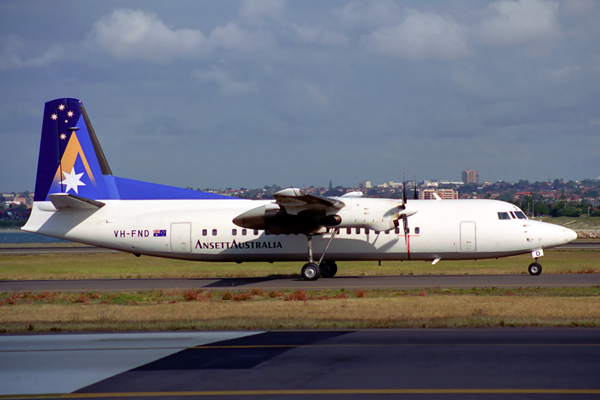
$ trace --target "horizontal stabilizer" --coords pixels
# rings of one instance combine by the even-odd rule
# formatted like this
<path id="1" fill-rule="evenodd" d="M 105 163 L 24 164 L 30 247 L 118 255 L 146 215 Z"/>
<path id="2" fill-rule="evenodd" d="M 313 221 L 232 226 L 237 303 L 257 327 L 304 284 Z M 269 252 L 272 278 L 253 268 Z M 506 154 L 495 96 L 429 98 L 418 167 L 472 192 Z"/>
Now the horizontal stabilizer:
<path id="1" fill-rule="evenodd" d="M 48 197 L 56 209 L 74 209 L 91 210 L 98 209 L 104 206 L 105 203 L 75 195 L 64 193 L 58 193 L 54 194 L 50 194 Z"/>

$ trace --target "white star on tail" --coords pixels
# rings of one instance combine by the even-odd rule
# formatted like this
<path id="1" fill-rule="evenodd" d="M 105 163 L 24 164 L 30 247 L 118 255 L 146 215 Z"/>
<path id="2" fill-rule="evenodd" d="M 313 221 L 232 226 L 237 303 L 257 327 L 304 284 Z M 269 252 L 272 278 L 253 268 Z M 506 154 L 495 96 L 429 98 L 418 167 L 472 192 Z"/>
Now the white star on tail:
<path id="1" fill-rule="evenodd" d="M 73 166 L 73 170 L 69 173 L 63 171 L 64 180 L 59 183 L 67 186 L 65 193 L 72 189 L 78 194 L 78 186 L 85 186 L 85 183 L 81 182 L 81 177 L 84 173 L 77 174 Z"/>

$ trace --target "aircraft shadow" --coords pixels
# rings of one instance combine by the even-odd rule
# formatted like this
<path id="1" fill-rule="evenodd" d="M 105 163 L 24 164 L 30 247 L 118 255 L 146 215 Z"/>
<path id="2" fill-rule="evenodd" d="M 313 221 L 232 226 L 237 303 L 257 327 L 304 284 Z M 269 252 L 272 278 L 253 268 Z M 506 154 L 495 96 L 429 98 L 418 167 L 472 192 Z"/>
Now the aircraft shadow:
<path id="1" fill-rule="evenodd" d="M 217 281 L 203 287 L 206 288 L 226 288 L 230 287 L 232 288 L 242 286 L 248 286 L 254 284 L 260 284 L 262 283 L 280 280 L 302 280 L 302 278 L 298 276 L 273 276 L 271 277 L 255 277 L 233 278 L 221 278 Z"/>

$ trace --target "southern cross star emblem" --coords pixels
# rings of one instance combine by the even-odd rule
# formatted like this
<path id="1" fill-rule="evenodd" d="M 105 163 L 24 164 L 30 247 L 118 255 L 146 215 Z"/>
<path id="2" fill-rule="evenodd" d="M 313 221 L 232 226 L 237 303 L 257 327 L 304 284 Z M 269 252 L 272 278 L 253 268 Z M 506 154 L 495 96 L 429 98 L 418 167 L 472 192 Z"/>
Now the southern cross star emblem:
<path id="1" fill-rule="evenodd" d="M 59 183 L 67 186 L 65 193 L 68 193 L 69 190 L 73 189 L 76 194 L 78 194 L 78 186 L 85 186 L 85 183 L 81 182 L 81 177 L 84 173 L 77 174 L 74 167 L 70 174 L 64 171 L 63 170 L 64 179 Z"/>
<path id="2" fill-rule="evenodd" d="M 57 113 L 56 115 L 55 113 L 51 115 L 51 119 L 53 120 L 57 120 L 58 118 Z"/>
<path id="3" fill-rule="evenodd" d="M 67 114 L 68 117 L 73 117 L 74 113 L 73 111 L 68 111 Z"/>
<path id="4" fill-rule="evenodd" d="M 63 140 L 65 140 L 67 136 L 65 133 L 61 133 L 60 135 L 60 139 Z"/>
<path id="5" fill-rule="evenodd" d="M 63 111 L 65 109 L 65 105 L 64 104 L 60 104 L 58 108 L 59 111 Z"/>

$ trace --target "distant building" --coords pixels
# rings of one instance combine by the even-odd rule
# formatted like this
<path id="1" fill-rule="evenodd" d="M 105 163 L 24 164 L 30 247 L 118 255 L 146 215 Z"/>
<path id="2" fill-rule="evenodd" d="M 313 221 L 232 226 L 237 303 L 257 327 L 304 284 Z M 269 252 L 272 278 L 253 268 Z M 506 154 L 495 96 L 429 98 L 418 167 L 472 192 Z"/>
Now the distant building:
<path id="1" fill-rule="evenodd" d="M 372 187 L 372 182 L 369 180 L 364 180 L 359 183 L 359 187 L 369 189 L 373 188 Z"/>
<path id="2" fill-rule="evenodd" d="M 453 189 L 420 189 L 419 192 L 419 199 L 425 200 L 428 199 L 435 199 L 434 192 L 442 199 L 458 199 L 458 192 Z"/>
<path id="3" fill-rule="evenodd" d="M 478 184 L 478 172 L 474 170 L 466 170 L 462 172 L 462 180 L 465 184 L 469 184 L 473 183 L 474 184 Z"/>

